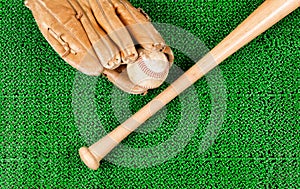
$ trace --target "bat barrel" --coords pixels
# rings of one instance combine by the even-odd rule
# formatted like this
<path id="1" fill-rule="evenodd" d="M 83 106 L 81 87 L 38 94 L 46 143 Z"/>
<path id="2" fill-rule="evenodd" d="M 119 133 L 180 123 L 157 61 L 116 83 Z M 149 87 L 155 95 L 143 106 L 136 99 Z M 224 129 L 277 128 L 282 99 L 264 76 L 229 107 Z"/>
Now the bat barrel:
<path id="1" fill-rule="evenodd" d="M 125 138 L 143 123 L 173 99 L 220 63 L 246 44 L 259 35 L 300 6 L 300 0 L 267 0 L 222 41 L 213 49 L 186 72 L 161 93 L 131 117 L 107 135 L 89 147 L 90 148 L 84 147 L 80 148 L 79 153 L 82 160 L 89 168 L 96 170 L 99 166 L 99 161 L 103 158 L 116 146 Z"/>
<path id="2" fill-rule="evenodd" d="M 295 10 L 300 6 L 300 0 L 267 0 L 262 4 L 249 16 L 234 30 L 213 49 L 210 52 L 218 64 L 220 63 L 238 50 L 265 31 L 275 24 L 283 18 Z"/>

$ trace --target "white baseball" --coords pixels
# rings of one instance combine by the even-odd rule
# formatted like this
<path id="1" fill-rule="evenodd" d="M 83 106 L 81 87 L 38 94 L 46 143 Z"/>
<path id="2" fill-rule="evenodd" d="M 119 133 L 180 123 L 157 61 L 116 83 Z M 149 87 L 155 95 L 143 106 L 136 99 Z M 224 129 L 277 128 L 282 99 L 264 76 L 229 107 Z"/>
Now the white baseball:
<path id="1" fill-rule="evenodd" d="M 151 89 L 159 87 L 165 80 L 167 77 L 169 72 L 170 64 L 165 54 L 161 52 L 153 51 L 148 51 L 143 49 L 139 49 L 138 51 L 139 53 L 139 57 L 136 62 L 127 65 L 127 71 L 129 78 L 134 84 L 147 89 Z"/>

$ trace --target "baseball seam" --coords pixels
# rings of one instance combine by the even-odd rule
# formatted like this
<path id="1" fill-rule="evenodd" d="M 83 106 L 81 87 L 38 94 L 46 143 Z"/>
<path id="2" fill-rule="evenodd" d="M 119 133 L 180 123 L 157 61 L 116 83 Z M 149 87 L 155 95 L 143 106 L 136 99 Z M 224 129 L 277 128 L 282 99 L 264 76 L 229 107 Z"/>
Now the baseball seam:
<path id="1" fill-rule="evenodd" d="M 143 60 L 142 57 L 139 57 L 137 61 L 138 65 L 143 72 L 150 77 L 159 79 L 164 78 L 167 73 L 168 70 L 166 69 L 161 72 L 155 72 L 149 69 L 146 64 Z"/>

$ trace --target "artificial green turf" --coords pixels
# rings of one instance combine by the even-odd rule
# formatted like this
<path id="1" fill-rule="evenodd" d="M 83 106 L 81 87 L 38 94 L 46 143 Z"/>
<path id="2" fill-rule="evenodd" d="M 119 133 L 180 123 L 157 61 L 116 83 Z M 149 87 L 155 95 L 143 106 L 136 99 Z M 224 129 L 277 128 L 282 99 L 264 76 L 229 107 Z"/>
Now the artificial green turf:
<path id="1" fill-rule="evenodd" d="M 0 134 L 0 188 L 22 187 L 29 188 L 53 187 L 70 188 L 96 187 L 115 188 L 119 187 L 168 188 L 209 187 L 218 188 L 264 188 L 299 188 L 300 159 L 299 124 L 300 28 L 300 10 L 297 10 L 218 66 L 225 82 L 226 93 L 226 112 L 223 123 L 212 146 L 203 152 L 199 149 L 211 117 L 212 103 L 212 90 L 206 77 L 195 83 L 192 91 L 196 92 L 196 98 L 190 98 L 187 93 L 171 102 L 164 110 L 166 118 L 156 124 L 155 119 L 149 120 L 156 129 L 147 133 L 142 130 L 129 136 L 121 145 L 135 150 L 149 149 L 165 142 L 175 134 L 184 113 L 190 115 L 186 131 L 181 131 L 183 139 L 188 138 L 187 145 L 175 156 L 162 163 L 142 168 L 136 154 L 116 149 L 107 160 L 102 161 L 100 169 L 91 172 L 81 161 L 77 151 L 81 146 L 94 142 L 102 131 L 98 128 L 100 121 L 107 132 L 119 125 L 121 120 L 116 118 L 124 111 L 113 112 L 117 109 L 121 111 L 123 106 L 133 113 L 165 88 L 166 84 L 144 96 L 127 95 L 114 89 L 112 84 L 102 77 L 96 78 L 96 83 L 89 83 L 89 78 L 83 76 L 62 60 L 48 44 L 40 33 L 30 12 L 23 4 L 23 0 L 6 1 L 0 0 L 0 17 L 1 33 L 0 38 L 1 72 L 0 95 L 1 101 Z M 142 7 L 156 23 L 166 23 L 182 28 L 195 36 L 211 49 L 262 3 L 262 0 L 224 1 L 175 1 L 130 0 L 137 7 Z M 85 78 L 75 83 L 96 92 L 91 101 L 72 96 L 76 91 L 74 82 L 78 76 Z M 185 71 L 195 63 L 178 49 L 174 49 L 175 55 L 175 64 Z M 160 155 L 159 150 L 144 158 L 145 164 Z M 198 106 L 185 108 L 180 102 L 191 102 L 198 101 Z M 184 136 L 188 131 L 193 123 L 198 123 L 192 136 Z M 74 100 L 91 111 L 74 108 Z M 129 100 L 126 108 L 115 96 Z M 180 138 L 173 141 L 174 148 L 184 143 Z M 128 163 L 128 157 L 133 158 L 132 164 Z M 76 95 L 80 94 L 84 95 L 84 91 L 77 91 Z"/>

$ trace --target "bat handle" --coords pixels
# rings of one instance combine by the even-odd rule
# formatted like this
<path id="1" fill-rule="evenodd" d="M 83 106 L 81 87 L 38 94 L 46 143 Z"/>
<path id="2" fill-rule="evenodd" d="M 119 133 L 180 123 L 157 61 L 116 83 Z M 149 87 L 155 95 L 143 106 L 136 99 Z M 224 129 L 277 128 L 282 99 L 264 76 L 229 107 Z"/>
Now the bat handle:
<path id="1" fill-rule="evenodd" d="M 175 90 L 174 86 L 175 82 L 171 85 L 164 91 L 164 93 L 159 95 L 152 100 L 141 109 L 123 123 L 116 128 L 108 134 L 92 145 L 88 149 L 87 147 L 83 147 L 79 149 L 79 153 L 82 160 L 89 168 L 96 170 L 100 166 L 99 161 L 102 159 L 116 146 L 125 138 L 143 123 L 158 111 L 179 94 L 179 90 Z M 180 87 L 182 91 L 189 86 L 184 87 Z M 181 83 L 176 84 L 180 85 Z"/>
<path id="2" fill-rule="evenodd" d="M 183 91 L 199 79 L 232 54 L 269 28 L 283 18 L 300 6 L 300 0 L 267 0 L 257 9 L 243 22 L 212 50 L 161 93 L 131 117 L 107 135 L 89 147 L 83 147 L 79 149 L 80 156 L 84 163 L 90 168 L 96 170 L 100 166 L 99 161 L 105 157 L 109 152 L 138 127 Z"/>
<path id="3" fill-rule="evenodd" d="M 132 132 L 127 129 L 121 124 L 121 125 L 95 143 L 88 148 L 87 147 L 83 147 L 79 149 L 79 153 L 80 157 L 85 164 L 90 168 L 94 170 L 97 170 L 100 165 L 100 161 L 115 147 L 127 136 Z"/>

